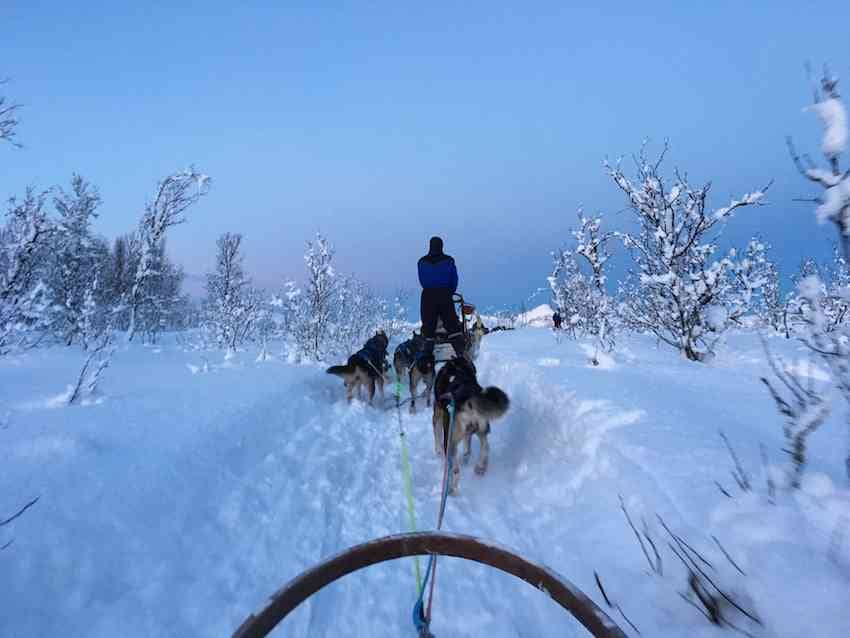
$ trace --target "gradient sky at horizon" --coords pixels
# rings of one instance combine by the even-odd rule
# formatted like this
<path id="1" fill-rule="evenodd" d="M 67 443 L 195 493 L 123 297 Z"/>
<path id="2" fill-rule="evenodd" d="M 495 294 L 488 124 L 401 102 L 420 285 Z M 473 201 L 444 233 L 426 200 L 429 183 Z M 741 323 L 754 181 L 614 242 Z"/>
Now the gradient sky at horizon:
<path id="1" fill-rule="evenodd" d="M 667 138 L 672 146 L 665 166 L 685 168 L 695 181 L 711 180 L 714 207 L 775 179 L 765 207 L 742 211 L 724 231 L 724 242 L 742 244 L 756 232 L 769 242 L 786 274 L 807 254 L 828 259 L 834 229 L 816 226 L 811 206 L 792 199 L 815 194 L 790 163 L 783 138 L 792 133 L 800 149 L 817 155 L 821 132 L 814 116 L 801 110 L 811 99 L 803 62 L 826 63 L 850 84 L 850 7 L 837 2 L 577 3 L 393 3 L 169 3 L 60 2 L 15 0 L 0 7 L 3 38 L 0 77 L 10 77 L 2 92 L 21 105 L 20 150 L 0 146 L 0 196 L 20 194 L 27 185 L 67 184 L 73 171 L 97 184 L 105 201 L 95 229 L 110 238 L 132 229 L 158 178 L 191 163 L 214 178 L 212 191 L 169 236 L 169 251 L 193 275 L 202 275 L 213 263 L 216 236 L 228 231 L 244 233 L 248 267 L 258 284 L 274 289 L 286 275 L 301 275 L 303 244 L 319 229 L 335 242 L 340 268 L 363 277 L 381 290 L 416 286 L 415 264 L 431 234 L 441 234 L 460 267 L 462 290 L 482 307 L 517 303 L 546 282 L 551 251 L 567 241 L 577 206 L 605 213 L 609 228 L 626 224 L 623 198 L 601 168 L 604 158 L 635 153 L 646 137 L 655 151 Z"/>

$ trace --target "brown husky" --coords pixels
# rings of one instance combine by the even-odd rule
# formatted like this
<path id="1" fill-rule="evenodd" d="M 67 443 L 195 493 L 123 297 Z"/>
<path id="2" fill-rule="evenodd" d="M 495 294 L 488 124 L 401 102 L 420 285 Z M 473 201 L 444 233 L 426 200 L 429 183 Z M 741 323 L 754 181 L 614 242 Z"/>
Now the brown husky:
<path id="1" fill-rule="evenodd" d="M 435 400 L 433 414 L 433 425 L 437 455 L 447 454 L 453 463 L 452 475 L 450 479 L 450 493 L 456 493 L 459 484 L 460 468 L 457 462 L 458 443 L 464 442 L 463 463 L 468 462 L 471 454 L 471 439 L 473 434 L 477 434 L 480 444 L 479 460 L 475 468 L 476 474 L 483 475 L 487 469 L 489 457 L 488 435 L 490 431 L 490 421 L 501 417 L 508 411 L 509 399 L 503 391 L 495 387 L 482 388 L 477 382 L 475 365 L 465 358 L 456 358 L 446 363 L 437 376 L 435 386 Z M 451 440 L 447 440 L 450 422 L 449 405 L 453 398 L 455 405 L 455 421 Z"/>
<path id="2" fill-rule="evenodd" d="M 369 403 L 372 403 L 377 385 L 382 401 L 384 396 L 384 375 L 386 371 L 386 359 L 388 339 L 384 331 L 378 331 L 375 336 L 369 339 L 361 350 L 349 357 L 346 365 L 332 366 L 326 370 L 327 373 L 341 377 L 345 384 L 348 402 L 352 400 L 356 392 L 359 396 L 361 387 L 367 387 Z"/>

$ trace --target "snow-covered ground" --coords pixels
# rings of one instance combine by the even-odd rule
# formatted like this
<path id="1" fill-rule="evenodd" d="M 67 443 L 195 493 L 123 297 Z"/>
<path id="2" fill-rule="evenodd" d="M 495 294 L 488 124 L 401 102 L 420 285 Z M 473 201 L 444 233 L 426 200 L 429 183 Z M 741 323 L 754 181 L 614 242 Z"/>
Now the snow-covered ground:
<path id="1" fill-rule="evenodd" d="M 359 542 L 407 530 L 396 413 L 344 402 L 341 384 L 317 366 L 255 360 L 256 353 L 245 352 L 225 364 L 220 354 L 203 353 L 173 342 L 155 348 L 135 345 L 118 352 L 102 383 L 103 400 L 81 407 L 58 407 L 55 399 L 76 376 L 83 355 L 76 349 L 44 349 L 0 360 L 0 519 L 37 494 L 40 502 L 0 532 L 0 545 L 15 540 L 0 556 L 0 636 L 227 636 L 279 586 L 320 559 Z M 684 571 L 669 549 L 656 514 L 715 566 L 715 580 L 764 620 L 761 628 L 729 612 L 738 625 L 755 636 L 850 636 L 850 496 L 842 467 L 850 438 L 841 407 L 811 439 L 810 460 L 801 491 L 780 491 L 770 505 L 759 450 L 763 443 L 776 479 L 788 461 L 782 451 L 781 421 L 758 377 L 767 370 L 758 341 L 751 335 L 735 335 L 712 365 L 688 363 L 648 338 L 630 337 L 596 368 L 587 364 L 587 343 L 555 342 L 549 330 L 531 328 L 486 336 L 478 364 L 481 382 L 501 386 L 514 402 L 508 416 L 492 428 L 490 469 L 483 478 L 464 467 L 459 495 L 449 501 L 444 529 L 498 542 L 559 571 L 602 605 L 593 572 L 643 636 L 725 636 L 678 596 L 687 589 Z M 458 560 L 441 559 L 434 608 L 436 636 L 581 636 L 585 632 L 540 591 L 494 570 Z M 279 636 L 414 637 L 410 617 L 415 595 L 412 559 L 383 564 L 349 576 L 320 592 L 279 627 Z M 429 414 L 403 415 L 411 449 L 415 503 L 420 530 L 434 525 L 442 466 L 434 454 Z M 662 556 L 662 575 L 653 575 L 619 506 L 621 494 L 637 527 L 646 529 Z M 751 477 L 754 490 L 744 495 L 731 478 L 731 460 L 717 432 L 722 427 Z M 774 348 L 802 367 L 795 344 L 774 338 Z M 732 568 L 711 536 L 715 536 L 745 575 Z M 636 635 L 615 610 L 609 612 L 629 635 Z"/>

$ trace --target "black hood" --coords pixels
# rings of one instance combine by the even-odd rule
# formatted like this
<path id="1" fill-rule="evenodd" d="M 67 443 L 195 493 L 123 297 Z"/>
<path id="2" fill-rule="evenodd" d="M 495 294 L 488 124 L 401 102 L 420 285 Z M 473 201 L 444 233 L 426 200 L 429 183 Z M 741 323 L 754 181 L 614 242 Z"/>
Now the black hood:
<path id="1" fill-rule="evenodd" d="M 429 250 L 429 256 L 435 257 L 436 256 L 443 256 L 443 240 L 439 237 L 435 236 L 430 239 Z"/>

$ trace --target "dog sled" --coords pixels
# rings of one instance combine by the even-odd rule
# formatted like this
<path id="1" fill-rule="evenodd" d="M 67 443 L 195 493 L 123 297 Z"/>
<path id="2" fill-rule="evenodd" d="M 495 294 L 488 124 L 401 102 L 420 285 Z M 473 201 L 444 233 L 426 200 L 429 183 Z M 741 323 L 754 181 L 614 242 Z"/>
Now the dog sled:
<path id="1" fill-rule="evenodd" d="M 249 616 L 235 632 L 232 638 L 264 638 L 286 617 L 313 594 L 342 577 L 369 566 L 405 557 L 435 555 L 448 556 L 476 562 L 498 569 L 526 582 L 547 595 L 571 615 L 596 638 L 627 638 L 625 634 L 602 609 L 570 582 L 545 566 L 532 562 L 509 550 L 474 537 L 440 532 L 402 534 L 385 537 L 355 546 L 300 574 L 272 596 L 267 606 L 256 614 Z"/>
<path id="2" fill-rule="evenodd" d="M 476 307 L 466 302 L 461 294 L 453 293 L 453 300 L 462 328 L 464 341 L 466 349 L 469 350 L 472 343 L 471 332 L 471 324 L 476 311 Z M 437 363 L 443 363 L 451 360 L 454 356 L 454 350 L 449 341 L 449 335 L 441 320 L 438 321 L 434 336 L 435 340 L 434 356 Z"/>

